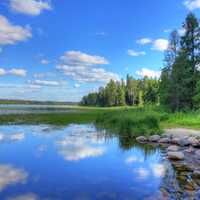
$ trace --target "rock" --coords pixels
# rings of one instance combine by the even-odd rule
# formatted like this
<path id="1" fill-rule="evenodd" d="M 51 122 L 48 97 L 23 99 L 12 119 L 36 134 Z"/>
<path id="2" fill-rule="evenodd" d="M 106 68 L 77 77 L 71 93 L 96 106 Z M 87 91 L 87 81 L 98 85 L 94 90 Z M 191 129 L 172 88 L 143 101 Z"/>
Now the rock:
<path id="1" fill-rule="evenodd" d="M 160 140 L 160 136 L 158 135 L 152 135 L 154 136 L 150 136 L 149 139 L 150 142 L 158 142 Z"/>
<path id="2" fill-rule="evenodd" d="M 200 150 L 198 150 L 194 153 L 199 157 L 200 157 Z"/>
<path id="3" fill-rule="evenodd" d="M 196 147 L 200 146 L 200 144 L 198 140 L 194 137 L 190 137 L 188 140 L 190 144 L 191 145 L 195 147 Z"/>
<path id="4" fill-rule="evenodd" d="M 181 152 L 176 151 L 172 152 L 173 151 L 169 152 L 168 151 L 167 155 L 169 159 L 176 160 L 183 160 L 184 158 L 184 154 Z"/>
<path id="5" fill-rule="evenodd" d="M 171 140 L 169 138 L 165 137 L 166 138 L 161 138 L 159 141 L 159 143 L 170 143 Z"/>
<path id="6" fill-rule="evenodd" d="M 135 139 L 139 142 L 146 142 L 147 140 L 147 138 L 143 136 L 140 136 Z"/>
<path id="7" fill-rule="evenodd" d="M 175 152 L 179 150 L 179 147 L 175 145 L 171 145 L 173 146 L 169 146 L 167 149 L 167 151 L 170 151 Z"/>
<path id="8" fill-rule="evenodd" d="M 172 138 L 171 143 L 174 144 L 179 144 L 180 138 Z"/>
<path id="9" fill-rule="evenodd" d="M 190 147 L 185 150 L 186 151 L 184 152 L 191 153 L 194 151 L 194 148 L 190 146 Z"/>
<path id="10" fill-rule="evenodd" d="M 191 145 L 190 144 L 189 140 L 187 138 L 183 138 L 178 141 L 178 145 L 183 146 L 181 147 L 187 146 Z"/>
<path id="11" fill-rule="evenodd" d="M 192 175 L 193 178 L 200 178 L 200 170 L 195 170 Z"/>

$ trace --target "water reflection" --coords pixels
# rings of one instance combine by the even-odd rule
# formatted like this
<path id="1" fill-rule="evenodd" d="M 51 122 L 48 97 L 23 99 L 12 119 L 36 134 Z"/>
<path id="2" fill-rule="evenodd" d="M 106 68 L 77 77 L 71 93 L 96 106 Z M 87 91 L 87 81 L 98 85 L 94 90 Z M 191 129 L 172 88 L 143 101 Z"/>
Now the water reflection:
<path id="1" fill-rule="evenodd" d="M 7 187 L 11 185 L 14 185 L 18 183 L 22 183 L 21 184 L 26 182 L 28 175 L 28 174 L 25 170 L 13 167 L 14 166 L 4 164 L 0 164 L 0 191 L 4 190 Z"/>
<path id="2" fill-rule="evenodd" d="M 94 141 L 95 141 L 93 137 L 93 140 L 92 140 L 89 145 L 88 139 L 81 137 L 83 138 L 75 138 L 71 136 L 66 136 L 66 137 L 57 142 L 59 155 L 60 154 L 61 154 L 65 160 L 72 161 L 76 161 L 90 157 L 95 157 L 103 155 L 105 151 L 105 148 L 101 147 L 95 147 L 90 144 Z"/>
<path id="3" fill-rule="evenodd" d="M 139 144 L 129 137 L 118 137 L 103 130 L 97 129 L 92 125 L 77 125 L 73 124 L 67 127 L 59 127 L 43 125 L 39 126 L 0 126 L 0 199 L 5 200 L 51 200 L 79 200 L 108 200 L 112 199 L 117 200 L 125 199 L 129 200 L 147 200 L 164 199 L 168 200 L 183 199 L 198 199 L 198 191 L 200 183 L 200 179 L 192 177 L 192 171 L 181 162 L 172 162 L 165 158 L 165 149 L 158 146 L 146 145 Z"/>

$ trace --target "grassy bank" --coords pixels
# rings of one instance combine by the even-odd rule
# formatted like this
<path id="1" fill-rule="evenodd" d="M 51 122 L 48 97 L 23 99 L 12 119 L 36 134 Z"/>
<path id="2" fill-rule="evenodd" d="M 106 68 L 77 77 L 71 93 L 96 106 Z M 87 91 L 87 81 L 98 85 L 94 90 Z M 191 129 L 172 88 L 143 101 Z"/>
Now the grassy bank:
<path id="1" fill-rule="evenodd" d="M 200 112 L 180 113 L 172 113 L 166 112 L 162 109 L 158 107 L 150 107 L 140 108 L 128 107 L 106 108 L 88 107 L 70 106 L 71 111 L 73 112 L 61 113 L 35 114 L 20 114 L 4 115 L 0 115 L 0 124 L 44 124 L 63 125 L 67 125 L 73 123 L 96 123 L 97 126 L 111 130 L 119 134 L 132 136 L 157 134 L 161 133 L 164 128 L 181 127 L 189 128 L 200 129 Z"/>

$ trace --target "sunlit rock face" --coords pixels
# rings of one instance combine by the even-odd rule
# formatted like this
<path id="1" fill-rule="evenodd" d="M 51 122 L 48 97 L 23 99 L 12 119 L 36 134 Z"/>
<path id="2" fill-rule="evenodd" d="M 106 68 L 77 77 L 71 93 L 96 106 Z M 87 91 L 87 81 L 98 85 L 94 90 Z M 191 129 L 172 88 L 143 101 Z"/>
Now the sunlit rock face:
<path id="1" fill-rule="evenodd" d="M 1 191 L 7 188 L 8 186 L 13 185 L 20 183 L 22 183 L 21 184 L 26 182 L 28 175 L 28 174 L 25 170 L 13 167 L 14 166 L 1 164 L 0 167 L 0 191 Z"/>

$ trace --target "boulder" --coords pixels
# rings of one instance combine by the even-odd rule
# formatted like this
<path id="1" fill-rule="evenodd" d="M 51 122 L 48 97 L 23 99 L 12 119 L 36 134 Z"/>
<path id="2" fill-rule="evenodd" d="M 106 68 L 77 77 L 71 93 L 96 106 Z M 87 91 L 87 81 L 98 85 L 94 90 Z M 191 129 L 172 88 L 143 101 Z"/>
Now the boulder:
<path id="1" fill-rule="evenodd" d="M 171 145 L 173 146 L 169 146 L 167 149 L 167 151 L 175 152 L 179 150 L 179 147 L 175 145 Z"/>
<path id="2" fill-rule="evenodd" d="M 193 178 L 200 178 L 200 170 L 194 170 L 193 174 L 192 175 Z"/>
<path id="3" fill-rule="evenodd" d="M 149 137 L 149 141 L 152 142 L 158 142 L 160 140 L 160 136 L 158 135 L 153 135 Z"/>
<path id="4" fill-rule="evenodd" d="M 200 157 L 200 150 L 198 150 L 194 153 L 199 157 Z"/>
<path id="5" fill-rule="evenodd" d="M 147 140 L 148 139 L 144 136 L 140 136 L 135 139 L 139 142 L 146 142 Z"/>
<path id="6" fill-rule="evenodd" d="M 167 155 L 169 159 L 174 160 L 183 160 L 184 158 L 184 154 L 181 152 L 176 151 L 172 152 L 173 151 L 169 152 L 168 151 Z"/>
<path id="7" fill-rule="evenodd" d="M 182 139 L 178 138 L 172 138 L 171 143 L 174 144 L 179 144 L 179 141 Z"/>
<path id="8" fill-rule="evenodd" d="M 189 146 L 190 144 L 189 140 L 186 138 L 181 138 L 178 142 L 177 140 L 177 144 L 183 147 L 185 146 Z"/>
<path id="9" fill-rule="evenodd" d="M 200 144 L 198 140 L 194 137 L 190 137 L 188 140 L 190 144 L 191 145 L 195 147 L 196 147 L 200 146 Z"/>
<path id="10" fill-rule="evenodd" d="M 165 137 L 166 138 L 161 138 L 159 141 L 159 143 L 170 143 L 171 140 L 169 138 Z"/>

